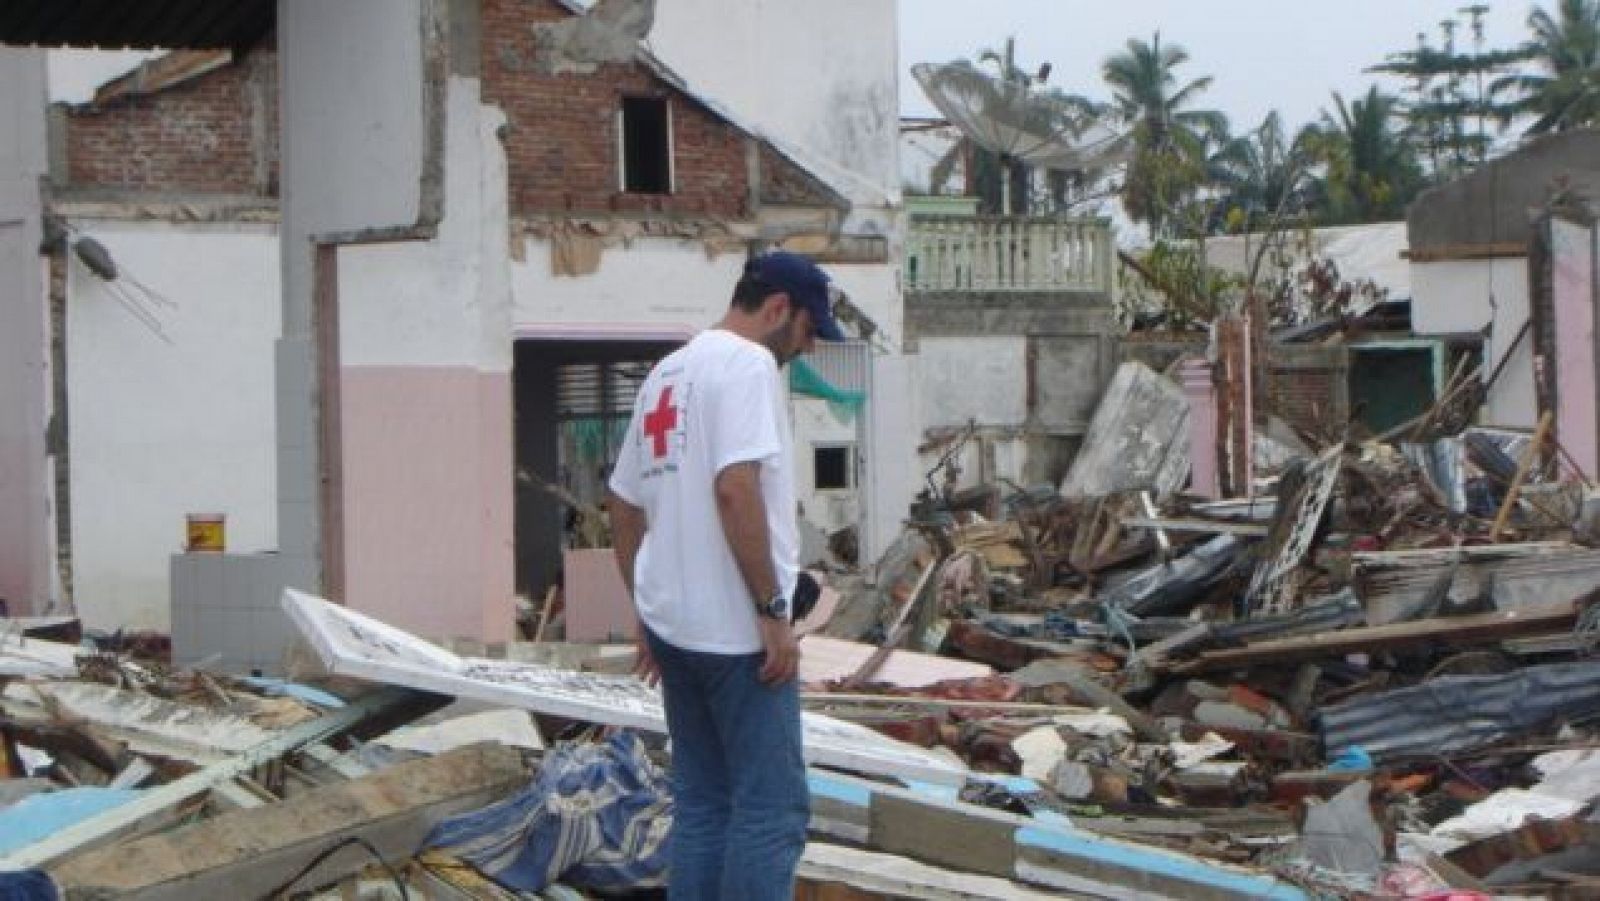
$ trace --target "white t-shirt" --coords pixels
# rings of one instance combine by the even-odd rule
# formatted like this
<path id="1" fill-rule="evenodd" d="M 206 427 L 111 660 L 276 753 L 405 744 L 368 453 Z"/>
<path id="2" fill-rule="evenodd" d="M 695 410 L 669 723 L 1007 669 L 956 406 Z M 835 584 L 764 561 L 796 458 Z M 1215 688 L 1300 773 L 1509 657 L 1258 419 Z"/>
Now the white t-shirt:
<path id="1" fill-rule="evenodd" d="M 758 461 L 775 574 L 781 591 L 791 598 L 798 573 L 798 535 L 790 432 L 782 380 L 773 355 L 764 347 L 722 329 L 703 332 L 656 366 L 641 387 L 609 486 L 618 496 L 645 511 L 648 527 L 635 562 L 634 599 L 642 620 L 657 635 L 677 647 L 695 651 L 731 654 L 754 653 L 762 648 L 754 603 L 722 529 L 714 491 L 715 476 L 731 464 Z"/>

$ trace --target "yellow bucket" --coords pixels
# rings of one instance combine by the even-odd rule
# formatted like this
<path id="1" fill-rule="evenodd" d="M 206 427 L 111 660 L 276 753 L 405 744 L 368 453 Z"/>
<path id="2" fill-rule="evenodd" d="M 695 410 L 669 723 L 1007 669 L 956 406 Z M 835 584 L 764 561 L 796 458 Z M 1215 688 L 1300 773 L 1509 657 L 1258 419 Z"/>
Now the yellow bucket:
<path id="1" fill-rule="evenodd" d="M 221 553 L 225 551 L 225 522 L 226 518 L 224 514 L 188 514 L 187 519 L 187 536 L 186 551 L 191 552 L 200 552 Z"/>

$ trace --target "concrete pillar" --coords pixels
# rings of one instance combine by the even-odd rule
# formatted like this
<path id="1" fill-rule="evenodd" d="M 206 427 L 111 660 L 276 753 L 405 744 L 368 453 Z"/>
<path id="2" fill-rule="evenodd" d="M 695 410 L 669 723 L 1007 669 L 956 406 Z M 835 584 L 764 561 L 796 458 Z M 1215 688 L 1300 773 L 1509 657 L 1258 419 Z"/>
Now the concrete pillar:
<path id="1" fill-rule="evenodd" d="M 1216 348 L 1219 396 L 1218 409 L 1222 438 L 1219 444 L 1221 460 L 1218 474 L 1224 477 L 1223 493 L 1237 498 L 1250 495 L 1253 470 L 1254 401 L 1252 366 L 1251 323 L 1249 316 L 1227 315 L 1218 319 L 1213 328 L 1213 342 Z"/>
<path id="2" fill-rule="evenodd" d="M 1593 226 L 1557 219 L 1550 222 L 1551 286 L 1554 343 L 1555 435 L 1571 459 L 1589 476 L 1600 473 L 1600 421 L 1596 400 L 1595 232 Z"/>
<path id="3" fill-rule="evenodd" d="M 1218 457 L 1218 407 L 1212 367 L 1208 361 L 1198 358 L 1187 358 L 1179 366 L 1179 379 L 1189 406 L 1189 432 L 1191 475 L 1190 492 L 1214 500 L 1220 496 Z"/>
<path id="4" fill-rule="evenodd" d="M 0 47 L 0 595 L 12 616 L 42 611 L 51 600 L 49 469 L 45 439 L 48 417 L 48 312 L 43 261 L 39 252 L 41 237 L 40 179 L 48 172 L 45 59 L 43 52 Z"/>

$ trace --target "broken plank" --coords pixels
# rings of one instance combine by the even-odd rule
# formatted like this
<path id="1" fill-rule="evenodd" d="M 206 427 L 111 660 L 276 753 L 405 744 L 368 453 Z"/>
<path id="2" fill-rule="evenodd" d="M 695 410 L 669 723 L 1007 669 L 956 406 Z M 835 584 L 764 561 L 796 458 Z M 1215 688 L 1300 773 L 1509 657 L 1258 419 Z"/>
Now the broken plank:
<path id="1" fill-rule="evenodd" d="M 202 706 L 174 702 L 143 692 L 129 691 L 87 682 L 12 683 L 3 691 L 6 698 L 62 711 L 71 716 L 102 726 L 117 728 L 130 737 L 130 747 L 138 753 L 160 753 L 161 747 L 182 746 L 190 747 L 214 759 L 247 750 L 272 738 L 275 732 L 257 726 L 248 719 Z"/>
<path id="2" fill-rule="evenodd" d="M 1205 652 L 1189 663 L 1172 668 L 1173 672 L 1184 674 L 1310 658 L 1339 656 L 1351 653 L 1365 653 L 1416 646 L 1432 647 L 1438 644 L 1483 644 L 1513 638 L 1557 632 L 1570 628 L 1577 619 L 1578 606 L 1575 601 L 1539 607 L 1349 629 L 1301 637 L 1263 641 L 1240 647 Z"/>
<path id="3" fill-rule="evenodd" d="M 910 615 L 918 606 L 934 573 L 941 568 L 941 562 L 936 560 L 930 562 L 924 569 L 890 627 L 881 646 L 871 651 L 863 661 L 844 677 L 841 683 L 846 688 L 858 688 L 872 677 L 898 645 L 903 641 L 910 629 Z"/>
<path id="4" fill-rule="evenodd" d="M 1015 714 L 1047 717 L 1059 715 L 1093 713 L 1093 709 L 1078 705 L 1060 705 L 1025 702 L 1012 702 L 930 697 L 911 695 L 883 695 L 840 692 L 802 692 L 802 701 L 813 706 L 845 707 L 853 705 L 870 706 L 901 706 L 993 710 Z"/>
<path id="5" fill-rule="evenodd" d="M 293 799 L 225 813 L 188 827 L 76 856 L 49 871 L 67 893 L 95 891 L 148 900 L 229 897 L 256 898 L 272 896 L 281 885 L 325 850 L 359 838 L 389 862 L 412 857 L 433 827 L 446 817 L 485 806 L 524 786 L 529 776 L 518 751 L 500 744 L 484 743 L 397 765 L 364 778 L 318 789 Z M 355 847 L 333 855 L 294 884 L 303 889 L 337 881 L 373 863 L 367 849 Z"/>
<path id="6" fill-rule="evenodd" d="M 325 600 L 290 589 L 284 592 L 283 605 L 323 662 L 334 673 L 606 725 L 666 732 L 666 720 L 658 691 L 633 676 L 573 672 L 548 666 L 457 656 L 404 631 Z M 867 773 L 959 785 L 968 775 L 965 767 L 942 756 L 882 736 L 867 728 L 806 712 L 802 717 L 804 751 L 808 761 Z"/>
<path id="7" fill-rule="evenodd" d="M 812 842 L 807 845 L 798 867 L 800 886 L 796 901 L 831 901 L 860 898 L 872 899 L 905 898 L 932 899 L 936 901 L 969 901 L 975 897 L 997 901 L 1043 901 L 1061 896 L 1025 887 L 1013 881 L 951 869 L 938 868 L 900 856 L 868 851 L 827 843 Z M 837 894 L 831 891 L 837 885 L 859 894 Z"/>
<path id="8" fill-rule="evenodd" d="M 1211 862 L 1182 853 L 1119 840 L 1085 831 L 1061 816 L 1033 818 L 965 803 L 937 792 L 907 789 L 814 770 L 808 773 L 813 807 L 812 832 L 927 863 L 1097 897 L 1212 899 L 1257 898 L 1306 899 L 1301 889 L 1272 875 Z"/>
<path id="9" fill-rule="evenodd" d="M 994 675 L 994 669 L 987 665 L 905 650 L 893 650 L 886 656 L 873 681 L 887 683 L 904 688 L 918 688 L 948 679 L 967 679 Z M 854 674 L 879 649 L 871 645 L 818 635 L 810 635 L 800 640 L 801 654 L 799 676 L 802 683 L 827 682 Z"/>
<path id="10" fill-rule="evenodd" d="M 138 828 L 145 820 L 161 816 L 170 808 L 209 792 L 213 786 L 244 774 L 291 751 L 354 729 L 366 720 L 406 708 L 417 715 L 441 705 L 441 700 L 413 690 L 391 688 L 374 692 L 320 718 L 292 728 L 250 750 L 142 794 L 139 798 L 58 832 L 47 839 L 0 858 L 0 869 L 22 869 L 43 867 L 66 856 L 122 836 Z"/>
<path id="11" fill-rule="evenodd" d="M 1541 447 L 1554 422 L 1554 411 L 1546 410 L 1541 417 L 1532 439 L 1524 450 L 1523 455 L 1491 527 L 1489 538 L 1490 543 L 1497 543 L 1508 523 L 1511 512 L 1515 507 L 1524 482 L 1539 456 Z"/>
<path id="12" fill-rule="evenodd" d="M 1163 744 L 1171 741 L 1171 736 L 1155 719 L 1127 702 L 1118 694 L 1100 683 L 1083 671 L 1071 667 L 1063 666 L 1057 678 L 1058 683 L 1065 685 L 1078 697 L 1090 704 L 1100 708 L 1104 708 L 1121 717 L 1132 727 L 1137 735 L 1145 740 Z"/>
<path id="13" fill-rule="evenodd" d="M 0 676 L 19 677 L 71 678 L 77 675 L 76 659 L 83 653 L 77 646 L 53 641 L 30 638 L 10 632 L 0 632 Z"/>
<path id="14" fill-rule="evenodd" d="M 1120 520 L 1122 525 L 1132 527 L 1181 532 L 1196 532 L 1220 534 L 1232 534 L 1249 537 L 1265 537 L 1270 529 L 1269 524 L 1256 522 L 1215 520 L 1196 518 L 1125 517 Z"/>

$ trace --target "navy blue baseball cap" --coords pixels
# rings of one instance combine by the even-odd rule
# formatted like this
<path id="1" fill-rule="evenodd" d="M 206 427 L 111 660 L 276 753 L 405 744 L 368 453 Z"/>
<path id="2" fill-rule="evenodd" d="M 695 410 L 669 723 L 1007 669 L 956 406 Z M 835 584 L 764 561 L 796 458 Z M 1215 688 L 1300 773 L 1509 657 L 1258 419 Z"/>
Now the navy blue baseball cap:
<path id="1" fill-rule="evenodd" d="M 829 341 L 844 341 L 845 337 L 833 315 L 828 275 L 811 260 L 801 255 L 786 251 L 772 251 L 749 259 L 745 266 L 745 274 L 787 294 L 792 303 L 808 311 L 813 322 L 816 337 Z"/>

